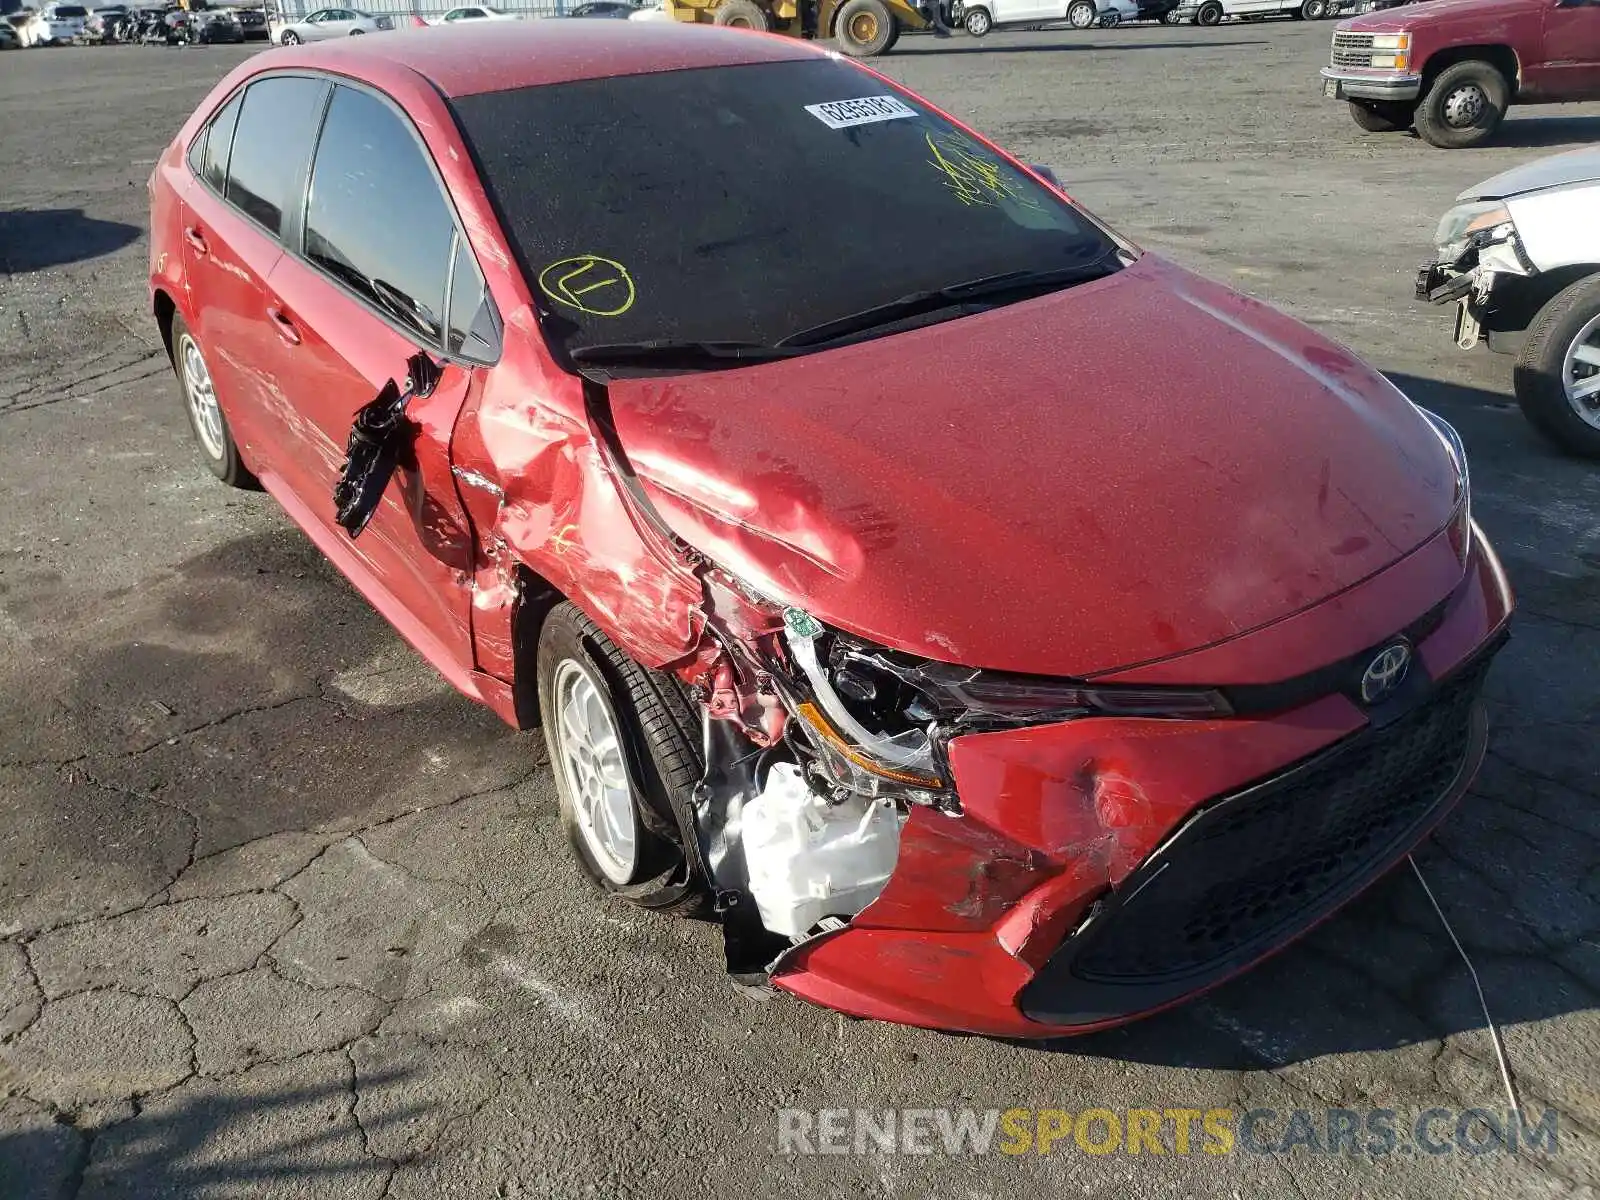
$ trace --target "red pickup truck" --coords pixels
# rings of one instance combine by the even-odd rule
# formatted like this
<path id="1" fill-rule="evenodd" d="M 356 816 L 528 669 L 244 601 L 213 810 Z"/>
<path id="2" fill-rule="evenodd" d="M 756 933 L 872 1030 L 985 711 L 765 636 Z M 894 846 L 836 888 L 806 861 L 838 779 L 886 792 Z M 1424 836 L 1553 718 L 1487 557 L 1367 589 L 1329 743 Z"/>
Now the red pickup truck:
<path id="1" fill-rule="evenodd" d="M 1348 101 L 1355 123 L 1371 133 L 1415 128 L 1422 139 L 1441 149 L 1480 145 L 1495 133 L 1509 105 L 1600 100 L 1600 0 L 1430 0 L 1426 3 L 1376 12 L 1341 22 L 1334 32 L 1330 65 L 1321 71 L 1325 96 Z"/>

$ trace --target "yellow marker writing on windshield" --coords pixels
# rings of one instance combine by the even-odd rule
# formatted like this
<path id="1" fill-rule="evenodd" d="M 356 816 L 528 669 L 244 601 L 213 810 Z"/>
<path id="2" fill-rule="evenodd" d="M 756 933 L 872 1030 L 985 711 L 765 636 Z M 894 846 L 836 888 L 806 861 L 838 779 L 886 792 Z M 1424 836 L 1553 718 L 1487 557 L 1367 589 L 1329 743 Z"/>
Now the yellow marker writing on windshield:
<path id="1" fill-rule="evenodd" d="M 635 285 L 626 268 L 618 262 L 598 255 L 586 254 L 556 261 L 543 269 L 538 278 L 539 288 L 556 301 L 592 316 L 613 317 L 621 315 L 630 309 L 636 297 Z"/>

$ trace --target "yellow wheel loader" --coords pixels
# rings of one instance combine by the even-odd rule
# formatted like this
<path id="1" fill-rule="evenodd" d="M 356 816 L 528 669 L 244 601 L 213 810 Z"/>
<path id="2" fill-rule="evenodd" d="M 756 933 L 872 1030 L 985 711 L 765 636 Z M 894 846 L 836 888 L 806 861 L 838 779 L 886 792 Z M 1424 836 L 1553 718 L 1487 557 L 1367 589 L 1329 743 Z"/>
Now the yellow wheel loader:
<path id="1" fill-rule="evenodd" d="M 904 27 L 924 31 L 931 25 L 914 4 L 904 0 L 665 0 L 665 10 L 674 20 L 755 29 L 804 38 L 835 38 L 841 51 L 853 57 L 867 58 L 890 52 Z"/>

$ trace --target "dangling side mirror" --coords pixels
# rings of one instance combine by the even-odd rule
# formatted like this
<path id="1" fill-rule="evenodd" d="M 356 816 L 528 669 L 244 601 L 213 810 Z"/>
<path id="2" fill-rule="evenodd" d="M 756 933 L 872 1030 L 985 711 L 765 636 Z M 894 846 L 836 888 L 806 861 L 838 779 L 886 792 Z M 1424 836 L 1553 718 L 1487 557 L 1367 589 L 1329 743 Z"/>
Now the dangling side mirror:
<path id="1" fill-rule="evenodd" d="M 1031 162 L 1030 168 L 1054 187 L 1064 191 L 1064 187 L 1052 168 L 1046 165 Z"/>
<path id="2" fill-rule="evenodd" d="M 374 399 L 358 410 L 347 440 L 346 458 L 333 491 L 336 520 L 352 539 L 358 537 L 372 517 L 397 466 L 401 448 L 412 427 L 403 414 L 413 396 L 427 397 L 435 390 L 442 370 L 427 353 L 419 351 L 408 360 L 404 390 L 394 379 L 389 380 Z"/>

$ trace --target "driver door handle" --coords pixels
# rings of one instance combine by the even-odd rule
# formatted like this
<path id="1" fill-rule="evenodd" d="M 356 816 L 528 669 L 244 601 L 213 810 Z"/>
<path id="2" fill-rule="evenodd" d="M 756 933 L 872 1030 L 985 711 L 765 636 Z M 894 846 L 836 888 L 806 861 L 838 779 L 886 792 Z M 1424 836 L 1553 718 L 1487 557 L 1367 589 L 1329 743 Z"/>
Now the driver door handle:
<path id="1" fill-rule="evenodd" d="M 301 334 L 292 319 L 278 305 L 269 305 L 266 310 L 267 316 L 271 319 L 278 334 L 285 342 L 291 345 L 299 345 L 301 341 Z"/>

